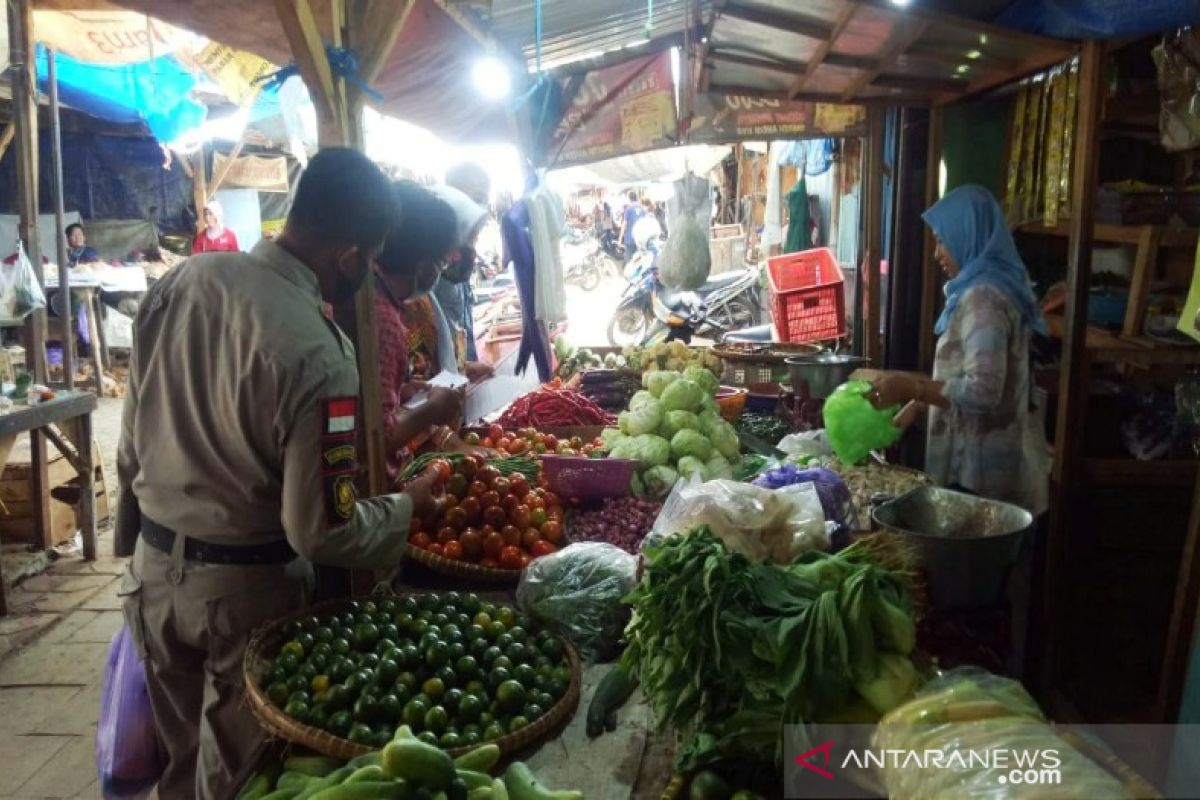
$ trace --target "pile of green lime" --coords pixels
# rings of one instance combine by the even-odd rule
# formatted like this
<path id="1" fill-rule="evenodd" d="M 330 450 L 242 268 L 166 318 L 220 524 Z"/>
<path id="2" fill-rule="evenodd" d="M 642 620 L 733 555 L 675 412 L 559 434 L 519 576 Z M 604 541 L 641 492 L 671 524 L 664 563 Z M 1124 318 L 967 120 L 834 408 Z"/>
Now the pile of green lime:
<path id="1" fill-rule="evenodd" d="M 390 741 L 398 725 L 408 725 L 423 741 L 447 749 L 476 745 L 517 731 L 544 715 L 566 692 L 572 677 L 562 642 L 546 630 L 534 631 L 529 620 L 510 607 L 493 605 L 472 594 L 449 592 L 350 602 L 341 613 L 288 623 L 285 641 L 262 683 L 269 700 L 295 720 L 366 746 L 380 747 Z"/>

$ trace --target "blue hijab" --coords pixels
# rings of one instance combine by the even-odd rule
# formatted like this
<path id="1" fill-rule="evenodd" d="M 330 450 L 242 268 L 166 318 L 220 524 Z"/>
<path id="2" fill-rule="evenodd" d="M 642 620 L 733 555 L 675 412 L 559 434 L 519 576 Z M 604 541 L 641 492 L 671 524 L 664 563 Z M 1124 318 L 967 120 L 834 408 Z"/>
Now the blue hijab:
<path id="1" fill-rule="evenodd" d="M 979 285 L 988 285 L 1002 292 L 1013 304 L 1026 324 L 1039 333 L 1046 335 L 1048 328 L 1032 289 L 1027 271 L 1018 253 L 1001 207 L 991 192 L 979 185 L 964 185 L 953 190 L 924 212 L 922 217 L 960 266 L 959 274 L 945 284 L 946 305 L 935 325 L 935 334 L 944 333 L 962 295 L 969 289 Z"/>

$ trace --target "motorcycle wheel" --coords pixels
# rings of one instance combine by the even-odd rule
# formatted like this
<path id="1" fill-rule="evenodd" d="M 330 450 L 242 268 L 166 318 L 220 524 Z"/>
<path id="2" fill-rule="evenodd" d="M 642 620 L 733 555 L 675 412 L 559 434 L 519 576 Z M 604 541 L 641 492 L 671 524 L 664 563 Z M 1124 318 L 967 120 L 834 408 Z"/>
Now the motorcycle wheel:
<path id="1" fill-rule="evenodd" d="M 754 326 L 757 322 L 757 312 L 754 304 L 740 297 L 735 297 L 719 308 L 713 310 L 710 316 L 719 328 L 724 331 L 734 331 Z"/>
<path id="2" fill-rule="evenodd" d="M 601 273 L 600 269 L 595 262 L 588 262 L 584 267 L 579 279 L 581 288 L 586 291 L 590 292 L 597 288 L 601 280 Z"/>
<path id="3" fill-rule="evenodd" d="M 641 344 L 651 321 L 648 312 L 642 308 L 629 306 L 618 310 L 614 315 L 608 328 L 608 339 L 611 346 L 618 347 L 636 346 Z"/>

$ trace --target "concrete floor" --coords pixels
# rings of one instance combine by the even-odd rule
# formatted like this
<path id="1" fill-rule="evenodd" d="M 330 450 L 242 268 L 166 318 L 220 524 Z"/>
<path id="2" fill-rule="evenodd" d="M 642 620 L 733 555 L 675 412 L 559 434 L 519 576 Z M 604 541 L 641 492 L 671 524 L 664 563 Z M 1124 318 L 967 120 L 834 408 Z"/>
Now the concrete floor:
<path id="1" fill-rule="evenodd" d="M 112 558 L 112 528 L 101 529 L 97 561 L 85 562 L 76 548 L 65 548 L 44 573 L 8 587 L 9 616 L 0 618 L 0 741 L 0 798 L 101 798 L 93 754 L 103 669 L 110 641 L 123 623 L 117 591 L 124 561 Z M 102 398 L 94 418 L 94 433 L 101 443 L 110 498 L 115 498 L 115 455 L 120 426 L 121 400 Z"/>

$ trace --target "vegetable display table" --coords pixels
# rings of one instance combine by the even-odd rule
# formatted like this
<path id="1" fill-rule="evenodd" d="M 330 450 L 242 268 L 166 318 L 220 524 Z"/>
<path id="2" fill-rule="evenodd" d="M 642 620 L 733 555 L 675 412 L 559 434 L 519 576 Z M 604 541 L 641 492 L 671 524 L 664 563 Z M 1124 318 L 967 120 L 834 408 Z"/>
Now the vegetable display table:
<path id="1" fill-rule="evenodd" d="M 68 392 L 59 392 L 55 398 L 33 406 L 17 405 L 5 413 L 0 413 L 0 471 L 5 466 L 18 434 L 30 433 L 33 459 L 34 520 L 37 532 L 44 537 L 47 530 L 49 491 L 46 481 L 43 435 L 59 450 L 77 472 L 79 480 L 78 518 L 82 536 L 84 559 L 94 560 L 96 556 L 96 526 L 94 490 L 95 466 L 93 462 L 91 413 L 98 407 L 96 397 L 90 393 L 76 390 Z M 8 612 L 3 584 L 0 580 L 0 616 Z"/>

